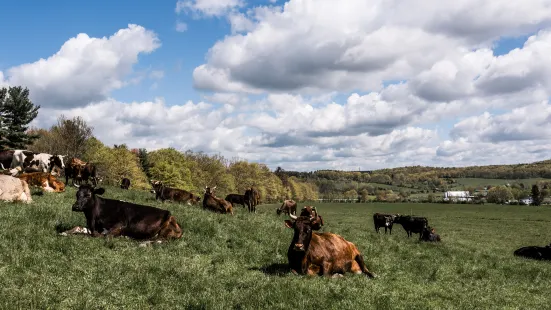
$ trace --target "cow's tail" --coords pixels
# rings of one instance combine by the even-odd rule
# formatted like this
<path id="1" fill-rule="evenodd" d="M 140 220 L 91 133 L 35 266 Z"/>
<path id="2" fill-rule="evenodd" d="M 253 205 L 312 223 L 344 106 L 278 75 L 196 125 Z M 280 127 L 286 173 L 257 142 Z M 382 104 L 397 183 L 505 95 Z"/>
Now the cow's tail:
<path id="1" fill-rule="evenodd" d="M 361 269 L 362 273 L 366 274 L 369 278 L 375 278 L 376 276 L 376 275 L 368 270 L 365 264 L 363 257 L 360 253 L 358 253 L 355 258 L 355 260 Z"/>

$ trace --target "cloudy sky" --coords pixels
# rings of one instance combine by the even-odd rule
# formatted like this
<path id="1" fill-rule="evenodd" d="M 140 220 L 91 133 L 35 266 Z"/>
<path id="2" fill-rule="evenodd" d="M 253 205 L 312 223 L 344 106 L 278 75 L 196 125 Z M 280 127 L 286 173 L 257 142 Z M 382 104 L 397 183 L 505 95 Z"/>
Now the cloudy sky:
<path id="1" fill-rule="evenodd" d="M 60 114 L 81 116 L 93 126 L 95 135 L 108 145 L 125 143 L 131 147 L 188 149 L 266 163 L 271 167 L 300 170 L 331 169 L 362 170 L 410 165 L 453 166 L 529 162 L 551 158 L 551 0 L 502 1 L 373 0 L 256 0 L 99 1 L 40 1 L 27 6 L 23 1 L 4 2 L 0 28 L 0 86 L 19 85 L 29 87 L 33 102 L 42 106 L 33 126 L 49 128 Z"/>

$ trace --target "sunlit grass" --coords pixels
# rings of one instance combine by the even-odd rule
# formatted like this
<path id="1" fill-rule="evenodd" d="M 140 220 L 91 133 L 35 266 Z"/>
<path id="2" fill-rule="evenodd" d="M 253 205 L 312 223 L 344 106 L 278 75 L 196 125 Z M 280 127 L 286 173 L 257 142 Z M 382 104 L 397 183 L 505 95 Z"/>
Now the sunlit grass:
<path id="1" fill-rule="evenodd" d="M 0 203 L 0 308 L 13 309 L 169 309 L 455 309 L 546 309 L 551 301 L 548 291 L 551 286 L 551 263 L 532 261 L 514 257 L 512 253 L 516 248 L 526 245 L 544 245 L 551 242 L 551 208 L 523 206 L 413 204 L 316 204 L 325 221 L 324 231 L 337 233 L 354 243 L 364 255 L 368 268 L 380 277 L 372 281 L 364 276 L 349 274 L 339 279 L 297 277 L 288 273 L 286 253 L 293 233 L 283 225 L 284 216 L 277 216 L 274 209 L 279 205 L 263 205 L 256 216 L 237 206 L 235 216 L 216 214 L 194 207 L 169 203 L 157 203 L 152 193 L 137 191 L 126 191 L 109 187 L 103 196 L 170 209 L 184 230 L 183 239 L 174 242 L 148 247 L 139 247 L 137 242 L 123 238 L 111 240 L 79 236 L 59 237 L 55 228 L 86 224 L 83 214 L 70 211 L 76 190 L 70 187 L 66 193 L 35 196 L 32 205 Z M 396 212 L 426 216 L 444 240 L 439 244 L 419 243 L 416 237 L 408 238 L 401 226 L 395 224 L 392 235 L 375 234 L 371 217 L 374 212 Z"/>

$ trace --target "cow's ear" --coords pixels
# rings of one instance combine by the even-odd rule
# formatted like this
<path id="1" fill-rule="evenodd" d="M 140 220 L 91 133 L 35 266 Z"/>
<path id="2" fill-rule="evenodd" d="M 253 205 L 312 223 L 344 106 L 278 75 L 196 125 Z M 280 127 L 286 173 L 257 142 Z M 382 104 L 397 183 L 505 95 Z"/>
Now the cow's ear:
<path id="1" fill-rule="evenodd" d="M 285 220 L 284 222 L 286 227 L 289 228 L 293 228 L 294 226 L 294 222 L 290 220 Z"/>
<path id="2" fill-rule="evenodd" d="M 312 230 L 317 230 L 321 229 L 321 223 L 317 220 L 315 221 L 313 221 L 311 226 L 312 228 Z"/>
<path id="3" fill-rule="evenodd" d="M 99 195 L 103 195 L 105 193 L 105 189 L 103 188 L 99 188 L 94 190 L 94 194 Z"/>

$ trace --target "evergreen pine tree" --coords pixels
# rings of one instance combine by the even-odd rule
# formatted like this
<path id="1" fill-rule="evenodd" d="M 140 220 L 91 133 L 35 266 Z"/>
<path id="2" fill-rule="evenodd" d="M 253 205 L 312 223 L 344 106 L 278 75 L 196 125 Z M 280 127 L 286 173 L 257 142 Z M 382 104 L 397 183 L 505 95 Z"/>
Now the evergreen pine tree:
<path id="1" fill-rule="evenodd" d="M 20 85 L 16 87 L 9 87 L 9 89 L 4 88 L 0 89 L 0 150 L 5 149 L 24 149 L 39 137 L 36 135 L 30 135 L 26 133 L 29 123 L 37 117 L 40 106 L 36 106 L 29 100 L 29 91 L 27 88 L 23 89 Z"/>

